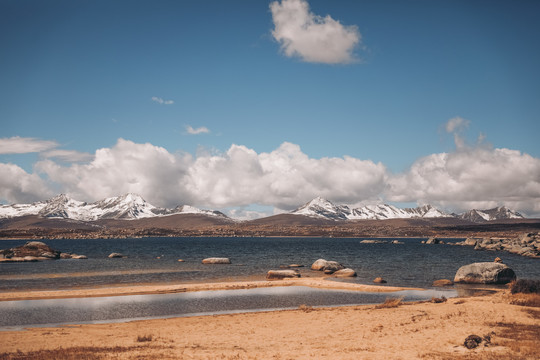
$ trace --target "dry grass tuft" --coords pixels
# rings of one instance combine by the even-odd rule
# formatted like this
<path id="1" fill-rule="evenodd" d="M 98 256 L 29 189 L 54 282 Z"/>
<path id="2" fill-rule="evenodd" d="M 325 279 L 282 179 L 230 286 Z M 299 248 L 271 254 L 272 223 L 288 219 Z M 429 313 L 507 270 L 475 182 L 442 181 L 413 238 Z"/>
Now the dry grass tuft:
<path id="1" fill-rule="evenodd" d="M 310 312 L 316 310 L 313 307 L 305 304 L 301 304 L 298 309 L 305 312 Z"/>
<path id="2" fill-rule="evenodd" d="M 380 304 L 375 306 L 376 309 L 389 308 L 394 308 L 400 306 L 402 303 L 403 298 L 387 298 L 384 303 Z"/>
<path id="3" fill-rule="evenodd" d="M 153 340 L 153 335 L 149 334 L 150 335 L 145 335 L 143 336 L 139 335 L 136 340 L 138 342 L 149 342 Z"/>
<path id="4" fill-rule="evenodd" d="M 515 305 L 534 307 L 540 307 L 540 294 L 519 293 L 510 296 L 510 304 Z"/>
<path id="5" fill-rule="evenodd" d="M 447 298 L 443 296 L 440 298 L 432 297 L 431 300 L 432 303 L 443 303 L 447 301 Z"/>
<path id="6" fill-rule="evenodd" d="M 521 279 L 512 281 L 509 285 L 510 291 L 513 294 L 521 293 L 526 294 L 540 294 L 540 280 Z"/>

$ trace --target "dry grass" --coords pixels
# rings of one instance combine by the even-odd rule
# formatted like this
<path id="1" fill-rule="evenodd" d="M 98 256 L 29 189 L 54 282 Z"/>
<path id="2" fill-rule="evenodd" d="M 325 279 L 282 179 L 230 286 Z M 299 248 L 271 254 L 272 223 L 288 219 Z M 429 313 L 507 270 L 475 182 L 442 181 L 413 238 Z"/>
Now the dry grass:
<path id="1" fill-rule="evenodd" d="M 387 308 L 394 308 L 400 306 L 402 303 L 403 298 L 387 298 L 384 303 L 374 306 L 378 309 Z"/>
<path id="2" fill-rule="evenodd" d="M 145 335 L 143 336 L 139 335 L 136 340 L 138 342 L 151 342 L 153 340 L 153 336 L 151 334 L 149 335 Z"/>
<path id="3" fill-rule="evenodd" d="M 513 294 L 521 293 L 524 294 L 540 294 L 540 280 L 521 279 L 512 281 L 509 285 L 510 292 Z"/>
<path id="4" fill-rule="evenodd" d="M 126 347 L 118 346 L 113 347 L 83 347 L 61 348 L 50 350 L 43 350 L 27 352 L 18 351 L 13 353 L 4 353 L 0 354 L 0 360 L 80 360 L 91 360 L 102 359 L 124 353 L 148 348 L 149 347 L 133 346 Z"/>
<path id="5" fill-rule="evenodd" d="M 519 293 L 510 296 L 510 300 L 509 303 L 515 305 L 534 307 L 540 307 L 540 294 L 527 294 Z"/>
<path id="6" fill-rule="evenodd" d="M 311 312 L 315 310 L 313 307 L 305 304 L 301 304 L 298 309 L 305 312 Z"/>
<path id="7" fill-rule="evenodd" d="M 433 297 L 431 298 L 431 302 L 434 303 L 443 303 L 447 301 L 447 298 L 443 296 L 441 298 Z"/>

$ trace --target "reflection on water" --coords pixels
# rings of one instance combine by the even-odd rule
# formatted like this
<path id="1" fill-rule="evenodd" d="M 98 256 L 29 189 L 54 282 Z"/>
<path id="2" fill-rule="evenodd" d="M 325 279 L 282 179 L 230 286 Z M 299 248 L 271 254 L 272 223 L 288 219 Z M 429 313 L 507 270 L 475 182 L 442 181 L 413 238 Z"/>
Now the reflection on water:
<path id="1" fill-rule="evenodd" d="M 0 330 L 12 330 L 35 326 L 112 322 L 120 322 L 145 319 L 258 311 L 296 308 L 303 304 L 310 306 L 332 306 L 383 303 L 387 297 L 399 297 L 406 301 L 414 301 L 430 299 L 434 297 L 456 297 L 456 291 L 445 291 L 433 290 L 421 291 L 411 290 L 388 293 L 370 293 L 354 291 L 318 289 L 299 286 L 279 287 L 233 290 L 206 291 L 168 294 L 59 299 L 12 301 L 0 302 Z"/>

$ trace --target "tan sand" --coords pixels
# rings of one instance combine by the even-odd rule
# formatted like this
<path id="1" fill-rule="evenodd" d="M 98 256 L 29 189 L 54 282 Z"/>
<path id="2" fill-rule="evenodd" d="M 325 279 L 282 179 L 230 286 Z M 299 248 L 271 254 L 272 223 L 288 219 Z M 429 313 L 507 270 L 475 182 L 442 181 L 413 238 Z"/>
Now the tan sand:
<path id="1" fill-rule="evenodd" d="M 511 305 L 508 294 L 499 292 L 488 296 L 450 299 L 442 303 L 427 302 L 401 305 L 393 308 L 378 308 L 368 305 L 336 308 L 317 308 L 301 307 L 297 310 L 137 321 L 116 324 L 82 325 L 54 328 L 34 328 L 26 331 L 0 332 L 0 358 L 29 358 L 52 359 L 67 355 L 78 358 L 145 359 L 457 359 L 536 359 L 540 339 L 540 309 Z M 463 346 L 464 339 L 473 333 L 483 337 L 491 333 L 491 345 L 469 350 Z M 23 353 L 22 357 L 12 355 L 19 350 Z M 214 284 L 206 284 L 211 288 L 223 288 Z M 284 282 L 273 282 L 275 286 Z"/>
<path id="2" fill-rule="evenodd" d="M 21 291 L 0 293 L 0 301 L 42 299 L 88 297 L 118 296 L 127 295 L 155 294 L 166 293 L 173 293 L 194 291 L 217 290 L 246 289 L 263 287 L 284 286 L 306 286 L 320 288 L 364 291 L 375 292 L 390 292 L 414 288 L 368 285 L 332 281 L 328 281 L 321 277 L 317 278 L 292 278 L 287 280 L 271 281 L 245 281 L 227 282 L 167 285 L 159 284 L 105 287 L 100 288 L 41 291 Z"/>

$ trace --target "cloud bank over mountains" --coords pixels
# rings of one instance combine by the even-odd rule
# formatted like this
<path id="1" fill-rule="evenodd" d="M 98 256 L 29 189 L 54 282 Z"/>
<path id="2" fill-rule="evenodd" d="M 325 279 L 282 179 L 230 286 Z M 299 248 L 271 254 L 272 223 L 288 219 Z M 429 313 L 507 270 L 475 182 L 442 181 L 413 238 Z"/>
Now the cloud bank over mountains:
<path id="1" fill-rule="evenodd" d="M 397 174 L 391 173 L 384 164 L 347 156 L 315 159 L 302 152 L 300 145 L 284 142 L 274 151 L 260 153 L 241 145 L 232 145 L 225 153 L 209 154 L 170 153 L 167 149 L 148 143 L 142 144 L 119 138 L 115 146 L 100 149 L 86 162 L 68 162 L 58 154 L 54 157 L 40 156 L 30 173 L 13 163 L 0 163 L 0 198 L 3 202 L 24 203 L 45 199 L 62 192 L 81 200 L 90 201 L 126 193 L 138 193 L 156 206 L 169 207 L 185 204 L 206 208 L 221 209 L 257 204 L 283 210 L 291 210 L 318 195 L 337 203 L 356 205 L 384 202 L 415 202 L 419 205 L 430 204 L 451 211 L 457 212 L 473 208 L 487 208 L 503 205 L 531 216 L 540 214 L 540 159 L 516 150 L 490 147 L 482 142 L 469 147 L 461 136 L 458 121 L 451 119 L 445 129 L 455 137 L 456 150 L 449 153 L 435 153 L 416 160 L 408 170 Z M 36 151 L 46 153 L 54 149 L 56 142 L 27 138 L 0 139 L 0 149 L 5 153 Z M 27 150 L 17 145 L 17 141 L 27 145 Z"/>

